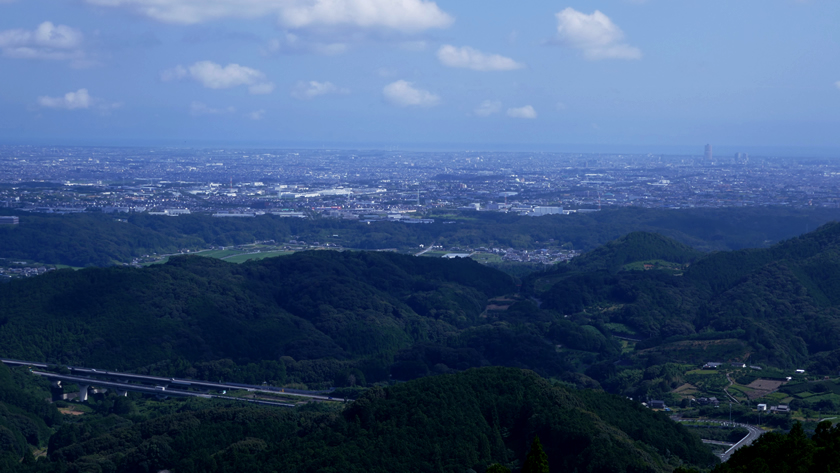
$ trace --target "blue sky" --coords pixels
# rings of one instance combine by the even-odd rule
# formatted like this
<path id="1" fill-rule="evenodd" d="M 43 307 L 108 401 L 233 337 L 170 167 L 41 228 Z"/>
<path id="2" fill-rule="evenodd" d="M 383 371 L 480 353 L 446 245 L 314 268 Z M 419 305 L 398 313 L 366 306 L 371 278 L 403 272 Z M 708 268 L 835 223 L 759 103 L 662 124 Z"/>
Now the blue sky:
<path id="1" fill-rule="evenodd" d="M 765 149 L 838 150 L 840 143 L 840 3 L 835 0 L 581 0 L 568 2 L 472 0 L 47 0 L 0 0 L 0 142 L 195 144 L 200 143 L 263 144 L 277 146 L 408 146 L 575 150 L 583 145 L 655 151 L 713 144 L 721 149 Z"/>

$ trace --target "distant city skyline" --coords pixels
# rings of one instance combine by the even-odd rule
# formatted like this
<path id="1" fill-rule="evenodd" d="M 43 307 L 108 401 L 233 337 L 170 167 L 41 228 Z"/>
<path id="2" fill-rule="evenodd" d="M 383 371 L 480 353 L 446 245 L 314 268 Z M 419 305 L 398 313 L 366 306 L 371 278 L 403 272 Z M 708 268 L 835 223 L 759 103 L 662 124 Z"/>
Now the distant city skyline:
<path id="1" fill-rule="evenodd" d="M 743 0 L 736 9 L 721 0 L 692 4 L 659 0 L 612 0 L 514 3 L 443 0 L 211 0 L 78 0 L 0 0 L 0 144 L 235 146 L 514 150 L 680 154 L 702 156 L 707 142 L 719 158 L 738 154 L 840 158 L 840 34 L 835 24 L 840 15 L 840 3 L 817 0 Z"/>

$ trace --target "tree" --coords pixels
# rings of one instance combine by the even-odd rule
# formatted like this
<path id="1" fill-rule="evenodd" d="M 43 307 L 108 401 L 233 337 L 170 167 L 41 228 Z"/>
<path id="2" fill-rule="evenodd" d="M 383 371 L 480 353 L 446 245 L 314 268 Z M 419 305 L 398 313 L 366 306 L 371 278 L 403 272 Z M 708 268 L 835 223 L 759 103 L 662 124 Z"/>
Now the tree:
<path id="1" fill-rule="evenodd" d="M 529 453 L 527 455 L 522 469 L 522 473 L 549 473 L 548 458 L 542 447 L 538 436 L 535 436 L 532 442 Z"/>
<path id="2" fill-rule="evenodd" d="M 491 465 L 487 468 L 486 473 L 510 473 L 510 469 L 507 467 L 498 463 L 496 463 Z"/>

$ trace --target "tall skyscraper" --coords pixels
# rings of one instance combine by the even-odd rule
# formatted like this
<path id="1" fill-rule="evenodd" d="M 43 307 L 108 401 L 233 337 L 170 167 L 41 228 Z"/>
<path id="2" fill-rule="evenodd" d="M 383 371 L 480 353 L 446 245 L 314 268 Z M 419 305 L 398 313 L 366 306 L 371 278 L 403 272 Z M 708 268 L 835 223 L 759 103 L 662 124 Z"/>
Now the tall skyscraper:
<path id="1" fill-rule="evenodd" d="M 709 161 L 711 161 L 713 158 L 712 146 L 710 144 L 706 144 L 705 147 L 705 159 Z"/>

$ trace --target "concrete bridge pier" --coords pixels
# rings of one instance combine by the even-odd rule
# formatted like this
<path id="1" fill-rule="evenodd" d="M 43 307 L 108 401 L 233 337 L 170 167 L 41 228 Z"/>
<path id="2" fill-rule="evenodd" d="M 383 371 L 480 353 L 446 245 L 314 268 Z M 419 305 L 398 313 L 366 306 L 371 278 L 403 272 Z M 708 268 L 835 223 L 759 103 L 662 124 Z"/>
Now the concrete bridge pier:
<path id="1" fill-rule="evenodd" d="M 88 399 L 88 390 L 89 386 L 87 385 L 80 385 L 79 397 L 78 398 L 79 402 L 86 402 Z"/>

